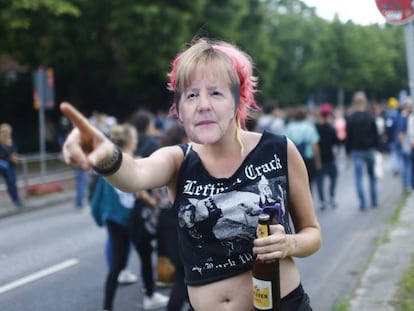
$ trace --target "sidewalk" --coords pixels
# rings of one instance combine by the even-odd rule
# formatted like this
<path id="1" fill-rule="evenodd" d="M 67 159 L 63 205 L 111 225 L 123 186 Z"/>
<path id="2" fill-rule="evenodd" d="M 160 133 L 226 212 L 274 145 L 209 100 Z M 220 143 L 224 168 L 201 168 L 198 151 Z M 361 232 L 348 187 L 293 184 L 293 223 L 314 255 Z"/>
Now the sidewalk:
<path id="1" fill-rule="evenodd" d="M 22 207 L 16 207 L 10 199 L 4 184 L 0 184 L 0 218 L 10 216 L 19 213 L 30 211 L 36 209 L 55 205 L 63 202 L 74 201 L 75 193 L 75 183 L 73 170 L 69 169 L 68 170 L 55 172 L 50 172 L 43 178 L 36 176 L 31 176 L 28 181 L 29 191 L 34 194 L 28 194 L 25 198 L 24 195 L 25 190 L 23 184 L 19 182 L 18 186 L 24 206 Z"/>
<path id="2" fill-rule="evenodd" d="M 372 261 L 367 269 L 361 277 L 360 283 L 350 304 L 350 311 L 372 310 L 381 311 L 391 311 L 396 310 L 393 304 L 394 297 L 398 290 L 399 284 L 407 270 L 411 262 L 412 257 L 414 253 L 414 192 L 407 199 L 406 203 L 401 211 L 400 218 L 397 225 L 390 228 L 387 241 L 379 246 L 373 255 Z"/>

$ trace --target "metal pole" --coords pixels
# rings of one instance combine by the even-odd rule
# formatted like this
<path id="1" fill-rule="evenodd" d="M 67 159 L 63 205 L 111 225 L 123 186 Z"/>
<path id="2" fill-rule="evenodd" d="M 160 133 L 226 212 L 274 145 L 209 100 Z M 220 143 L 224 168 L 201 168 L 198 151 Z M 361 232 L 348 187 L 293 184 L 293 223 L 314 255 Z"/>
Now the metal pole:
<path id="1" fill-rule="evenodd" d="M 25 193 L 24 197 L 27 198 L 28 194 L 28 185 L 29 187 L 28 180 L 28 166 L 27 161 L 25 157 L 21 157 L 22 166 L 23 174 L 24 189 Z"/>
<path id="2" fill-rule="evenodd" d="M 405 32 L 406 52 L 407 63 L 408 75 L 408 84 L 411 98 L 414 103 L 414 34 L 413 21 L 409 21 L 409 22 L 405 24 L 405 29 L 404 27 Z"/>
<path id="3" fill-rule="evenodd" d="M 45 71 L 42 69 L 37 72 L 39 73 L 38 80 L 39 104 L 39 110 L 38 108 L 39 116 L 39 138 L 40 158 L 41 178 L 44 179 L 46 175 L 45 156 L 45 117 L 44 112 L 46 104 L 46 96 L 45 92 L 46 88 L 45 82 L 46 84 Z"/>

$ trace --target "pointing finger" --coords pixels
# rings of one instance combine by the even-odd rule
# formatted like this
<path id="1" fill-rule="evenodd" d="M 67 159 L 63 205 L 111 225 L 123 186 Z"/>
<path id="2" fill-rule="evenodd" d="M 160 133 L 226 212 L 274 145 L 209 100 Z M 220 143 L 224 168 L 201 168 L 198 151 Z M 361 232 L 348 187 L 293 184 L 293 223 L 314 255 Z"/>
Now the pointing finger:
<path id="1" fill-rule="evenodd" d="M 74 167 L 84 169 L 89 169 L 107 157 L 112 152 L 113 147 L 110 141 L 96 128 L 90 124 L 88 119 L 70 104 L 66 102 L 60 103 L 60 109 L 63 114 L 70 119 L 73 124 L 74 128 L 68 135 L 62 148 L 64 157 L 66 163 Z"/>
<path id="2" fill-rule="evenodd" d="M 84 116 L 76 109 L 70 104 L 66 102 L 62 102 L 60 105 L 60 109 L 63 114 L 70 119 L 70 120 L 74 126 L 78 128 L 80 132 L 87 134 L 92 133 L 94 132 L 93 128 L 90 124 L 87 118 Z"/>

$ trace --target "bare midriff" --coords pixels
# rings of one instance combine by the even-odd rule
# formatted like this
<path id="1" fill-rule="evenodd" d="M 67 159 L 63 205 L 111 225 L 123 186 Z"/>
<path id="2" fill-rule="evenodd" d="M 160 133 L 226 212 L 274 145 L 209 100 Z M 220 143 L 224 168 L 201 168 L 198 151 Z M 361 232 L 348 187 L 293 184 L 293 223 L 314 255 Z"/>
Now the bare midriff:
<path id="1" fill-rule="evenodd" d="M 192 306 L 197 311 L 253 311 L 253 300 L 252 277 L 251 270 L 237 276 L 202 286 L 189 286 L 188 290 Z M 295 263 L 291 258 L 280 260 L 280 268 L 281 296 L 282 298 L 298 287 L 300 283 L 300 279 L 299 272 Z"/>

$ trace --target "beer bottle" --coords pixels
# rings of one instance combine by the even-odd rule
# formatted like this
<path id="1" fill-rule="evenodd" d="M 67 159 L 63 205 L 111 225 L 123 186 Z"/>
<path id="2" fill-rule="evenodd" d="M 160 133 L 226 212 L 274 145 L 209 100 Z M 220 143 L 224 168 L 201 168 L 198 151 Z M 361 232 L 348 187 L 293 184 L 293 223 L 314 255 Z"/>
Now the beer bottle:
<path id="1" fill-rule="evenodd" d="M 253 280 L 253 296 L 254 310 L 266 310 L 279 311 L 281 310 L 280 301 L 280 286 L 279 263 L 278 259 L 267 260 L 263 261 L 256 258 L 253 262 L 252 268 Z M 269 225 L 271 224 L 270 215 L 265 213 L 259 214 L 258 231 L 258 238 L 265 237 L 270 234 Z"/>

